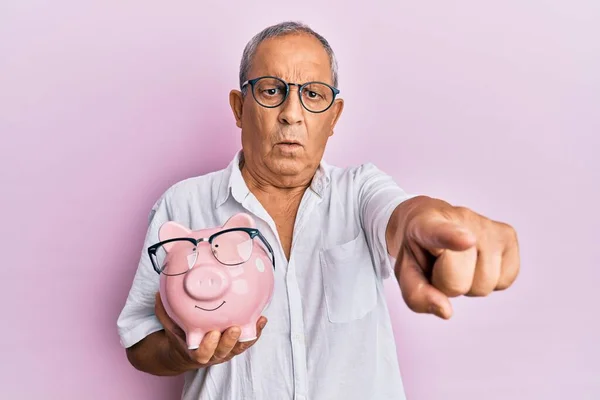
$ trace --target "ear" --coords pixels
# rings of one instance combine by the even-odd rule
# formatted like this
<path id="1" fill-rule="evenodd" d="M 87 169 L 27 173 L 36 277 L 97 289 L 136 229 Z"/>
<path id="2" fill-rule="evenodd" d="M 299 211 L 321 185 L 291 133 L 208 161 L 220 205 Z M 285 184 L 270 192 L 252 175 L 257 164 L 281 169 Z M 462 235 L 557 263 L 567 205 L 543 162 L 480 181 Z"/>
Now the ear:
<path id="1" fill-rule="evenodd" d="M 183 237 L 188 237 L 191 232 L 191 230 L 173 221 L 168 221 L 161 226 L 159 230 L 159 241 L 162 241 L 174 238 Z M 175 243 L 173 241 L 172 243 L 168 243 L 163 246 L 167 253 Z"/>
<path id="2" fill-rule="evenodd" d="M 335 125 L 336 125 L 342 113 L 344 107 L 344 103 L 343 99 L 336 99 L 333 105 L 332 106 L 333 117 L 331 125 L 331 131 L 329 136 L 332 136 L 334 132 Z"/>
<path id="3" fill-rule="evenodd" d="M 242 128 L 242 121 L 243 99 L 243 94 L 238 90 L 232 90 L 229 95 L 230 105 L 236 121 L 236 125 L 238 128 Z"/>
<path id="4" fill-rule="evenodd" d="M 223 228 L 233 228 L 240 227 L 255 228 L 256 224 L 253 218 L 249 214 L 243 213 L 238 213 L 227 220 L 227 221 L 223 226 Z"/>

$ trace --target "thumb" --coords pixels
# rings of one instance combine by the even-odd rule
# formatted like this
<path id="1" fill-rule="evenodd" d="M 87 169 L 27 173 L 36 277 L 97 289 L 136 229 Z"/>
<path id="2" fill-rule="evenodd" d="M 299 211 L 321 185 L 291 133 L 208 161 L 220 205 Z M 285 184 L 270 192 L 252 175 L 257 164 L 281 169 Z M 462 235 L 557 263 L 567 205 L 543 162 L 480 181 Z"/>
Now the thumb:
<path id="1" fill-rule="evenodd" d="M 409 233 L 419 246 L 431 252 L 434 256 L 438 256 L 445 249 L 456 251 L 464 251 L 474 246 L 476 242 L 475 236 L 471 231 L 461 224 L 450 220 L 443 216 L 434 214 L 428 214 L 419 218 L 413 225 L 412 232 Z"/>
<path id="2" fill-rule="evenodd" d="M 422 269 L 413 256 L 403 249 L 397 262 L 395 270 L 403 298 L 408 307 L 413 311 L 419 313 L 426 313 L 433 314 L 443 319 L 449 319 L 453 314 L 452 306 L 448 297 L 439 290 L 430 284 Z"/>

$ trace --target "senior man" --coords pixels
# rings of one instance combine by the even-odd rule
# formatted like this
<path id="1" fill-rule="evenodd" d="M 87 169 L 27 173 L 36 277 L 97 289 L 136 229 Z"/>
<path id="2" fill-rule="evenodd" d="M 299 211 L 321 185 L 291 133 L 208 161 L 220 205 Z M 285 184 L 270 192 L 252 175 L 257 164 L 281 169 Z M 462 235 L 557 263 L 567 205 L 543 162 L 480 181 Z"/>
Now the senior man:
<path id="1" fill-rule="evenodd" d="M 328 140 L 343 110 L 343 100 L 338 96 L 336 59 L 328 41 L 303 24 L 288 22 L 269 27 L 255 36 L 244 49 L 240 70 L 240 89 L 230 92 L 230 105 L 241 134 L 242 147 L 226 169 L 178 182 L 167 190 L 154 205 L 139 265 L 128 297 L 118 321 L 119 332 L 129 360 L 136 369 L 157 375 L 186 375 L 182 399 L 246 399 L 376 400 L 405 398 L 382 281 L 390 276 L 397 277 L 405 303 L 415 312 L 434 314 L 447 320 L 453 314 L 449 298 L 457 295 L 482 296 L 511 286 L 519 272 L 519 251 L 515 232 L 509 225 L 491 220 L 468 209 L 425 196 L 408 196 L 391 178 L 371 164 L 339 169 L 321 160 Z M 159 277 L 144 249 L 158 241 L 158 229 L 165 221 L 176 221 L 193 229 L 219 226 L 236 212 L 250 213 L 273 248 L 276 261 L 274 298 L 257 324 L 257 340 L 239 343 L 240 327 L 231 327 L 223 332 L 208 332 L 197 350 L 188 350 L 183 333 L 166 314 L 158 293 Z"/>

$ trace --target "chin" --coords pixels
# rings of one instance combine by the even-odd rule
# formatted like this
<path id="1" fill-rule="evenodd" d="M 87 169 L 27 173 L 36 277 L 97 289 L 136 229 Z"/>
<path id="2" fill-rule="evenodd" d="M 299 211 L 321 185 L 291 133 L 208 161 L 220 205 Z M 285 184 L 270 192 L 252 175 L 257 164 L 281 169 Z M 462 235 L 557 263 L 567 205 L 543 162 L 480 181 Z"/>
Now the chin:
<path id="1" fill-rule="evenodd" d="M 272 169 L 276 172 L 282 175 L 296 175 L 300 173 L 307 168 L 306 167 L 305 163 L 297 159 L 291 158 L 277 157 L 277 159 L 273 160 Z"/>

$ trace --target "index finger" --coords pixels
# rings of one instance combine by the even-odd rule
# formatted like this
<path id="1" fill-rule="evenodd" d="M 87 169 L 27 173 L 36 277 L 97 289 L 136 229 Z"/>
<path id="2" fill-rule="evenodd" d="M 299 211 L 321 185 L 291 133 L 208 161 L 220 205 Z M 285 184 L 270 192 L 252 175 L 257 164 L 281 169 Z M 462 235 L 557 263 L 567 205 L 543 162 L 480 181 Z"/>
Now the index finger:
<path id="1" fill-rule="evenodd" d="M 464 251 L 474 246 L 476 242 L 475 236 L 471 231 L 461 224 L 450 220 L 443 216 L 434 212 L 430 212 L 416 218 L 412 223 L 411 229 L 408 231 L 411 239 L 415 240 L 420 246 L 426 249 L 434 255 L 437 256 L 445 249 L 456 251 Z"/>

